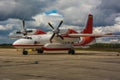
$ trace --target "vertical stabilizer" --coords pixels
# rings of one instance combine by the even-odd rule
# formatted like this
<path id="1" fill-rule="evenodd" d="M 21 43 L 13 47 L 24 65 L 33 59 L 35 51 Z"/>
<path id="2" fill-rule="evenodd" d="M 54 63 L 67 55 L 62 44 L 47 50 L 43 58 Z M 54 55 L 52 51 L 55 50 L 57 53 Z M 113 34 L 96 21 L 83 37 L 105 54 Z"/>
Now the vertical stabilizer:
<path id="1" fill-rule="evenodd" d="M 93 15 L 89 14 L 88 16 L 88 20 L 85 28 L 81 33 L 89 33 L 89 34 L 93 32 Z"/>

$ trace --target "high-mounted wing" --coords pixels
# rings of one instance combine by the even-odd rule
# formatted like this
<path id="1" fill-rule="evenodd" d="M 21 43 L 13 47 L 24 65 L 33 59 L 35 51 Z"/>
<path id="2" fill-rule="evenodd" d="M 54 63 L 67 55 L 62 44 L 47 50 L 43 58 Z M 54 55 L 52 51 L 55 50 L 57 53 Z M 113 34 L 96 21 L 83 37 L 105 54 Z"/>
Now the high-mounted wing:
<path id="1" fill-rule="evenodd" d="M 86 36 L 91 37 L 97 37 L 95 38 L 104 37 L 120 37 L 120 35 L 113 35 L 112 33 L 104 34 L 85 34 L 79 33 L 81 34 L 69 34 L 69 36 L 74 37 L 88 37 Z"/>

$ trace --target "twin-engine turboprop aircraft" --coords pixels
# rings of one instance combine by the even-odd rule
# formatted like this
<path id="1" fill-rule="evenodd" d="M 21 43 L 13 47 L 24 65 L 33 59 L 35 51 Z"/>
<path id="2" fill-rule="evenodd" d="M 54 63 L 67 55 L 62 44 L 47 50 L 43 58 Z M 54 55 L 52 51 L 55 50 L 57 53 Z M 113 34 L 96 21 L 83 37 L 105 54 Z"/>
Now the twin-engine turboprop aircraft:
<path id="1" fill-rule="evenodd" d="M 24 28 L 23 32 L 18 31 L 17 33 L 22 33 L 24 36 L 20 39 L 19 39 L 13 43 L 13 45 L 15 48 L 19 48 L 23 49 L 23 55 L 27 55 L 28 53 L 27 49 L 36 49 L 38 53 L 43 53 L 45 51 L 49 51 L 64 50 L 68 50 L 68 53 L 71 54 L 75 54 L 75 50 L 74 50 L 76 46 L 84 46 L 92 42 L 97 38 L 102 37 L 109 37 L 114 36 L 112 37 L 116 36 L 111 34 L 112 33 L 106 34 L 93 34 L 93 15 L 89 14 L 88 17 L 88 19 L 85 29 L 81 32 L 80 33 L 72 29 L 63 30 L 61 29 L 60 28 L 63 22 L 64 21 L 61 21 L 57 28 L 53 27 L 51 23 L 48 23 L 51 28 L 53 29 L 52 34 L 47 34 L 47 33 L 40 30 L 38 35 L 32 34 L 34 35 L 27 35 L 28 32 L 32 32 L 31 31 L 27 31 L 25 28 L 25 24 L 23 21 L 23 30 Z"/>

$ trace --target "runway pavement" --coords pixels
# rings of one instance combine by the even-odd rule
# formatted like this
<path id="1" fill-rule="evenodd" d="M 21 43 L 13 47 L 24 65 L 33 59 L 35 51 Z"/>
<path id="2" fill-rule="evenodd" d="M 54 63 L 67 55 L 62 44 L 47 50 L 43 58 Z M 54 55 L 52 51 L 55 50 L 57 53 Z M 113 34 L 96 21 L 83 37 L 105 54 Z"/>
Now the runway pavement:
<path id="1" fill-rule="evenodd" d="M 114 52 L 107 52 L 89 51 L 76 51 L 76 54 L 74 55 L 68 55 L 66 51 L 54 52 L 44 52 L 46 53 L 42 55 L 38 55 L 36 52 L 32 52 L 28 55 L 25 55 L 27 56 L 21 54 L 20 51 L 16 51 L 16 49 L 0 49 L 0 80 L 120 80 L 120 56 L 116 56 L 120 54 L 120 53 Z"/>

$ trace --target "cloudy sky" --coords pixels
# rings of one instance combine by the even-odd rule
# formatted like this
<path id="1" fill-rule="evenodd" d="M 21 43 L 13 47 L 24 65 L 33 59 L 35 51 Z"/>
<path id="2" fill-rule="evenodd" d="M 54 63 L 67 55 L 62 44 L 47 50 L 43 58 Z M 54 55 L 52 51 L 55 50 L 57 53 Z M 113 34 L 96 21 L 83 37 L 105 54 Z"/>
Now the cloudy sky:
<path id="1" fill-rule="evenodd" d="M 93 14 L 94 18 L 94 28 L 95 28 L 94 32 L 100 33 L 115 32 L 120 32 L 120 4 L 119 6 L 120 0 L 0 0 L 0 43 L 10 43 L 14 41 L 8 38 L 8 34 L 12 31 L 21 29 L 22 24 L 21 23 L 21 19 L 27 20 L 26 21 L 26 26 L 29 28 L 38 28 L 42 29 L 46 31 L 48 28 L 47 21 L 46 23 L 43 19 L 43 13 L 50 10 L 56 10 L 64 16 L 64 22 L 63 26 L 68 26 L 75 29 L 83 29 L 85 25 L 87 18 L 88 14 Z"/>

